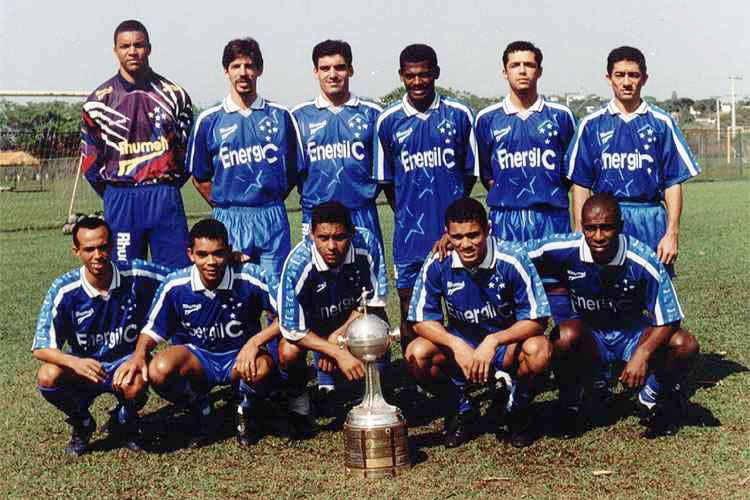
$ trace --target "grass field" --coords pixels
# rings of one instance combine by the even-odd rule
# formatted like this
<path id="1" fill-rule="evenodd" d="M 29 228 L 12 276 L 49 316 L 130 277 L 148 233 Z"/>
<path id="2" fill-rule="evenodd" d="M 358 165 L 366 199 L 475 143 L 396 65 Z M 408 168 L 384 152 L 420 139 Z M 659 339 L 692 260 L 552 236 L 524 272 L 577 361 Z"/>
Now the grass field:
<path id="1" fill-rule="evenodd" d="M 608 418 L 594 418 L 591 428 L 581 437 L 567 442 L 543 434 L 529 449 L 518 450 L 497 441 L 490 429 L 459 449 L 445 450 L 440 441 L 441 420 L 436 402 L 430 399 L 410 421 L 413 469 L 395 480 L 368 481 L 346 478 L 343 468 L 343 441 L 339 418 L 320 419 L 322 430 L 314 440 L 291 445 L 284 437 L 267 436 L 251 452 L 238 449 L 233 439 L 233 426 L 228 419 L 223 432 L 212 445 L 196 450 L 185 448 L 184 415 L 169 418 L 172 408 L 153 394 L 145 411 L 148 427 L 156 432 L 171 431 L 157 452 L 138 455 L 120 449 L 108 450 L 102 434 L 94 435 L 94 452 L 72 459 L 62 452 L 69 435 L 60 413 L 42 400 L 33 386 L 37 364 L 29 352 L 35 320 L 42 298 L 53 278 L 78 264 L 70 254 L 70 240 L 58 230 L 0 232 L 0 336 L 2 353 L 0 431 L 0 497 L 198 497 L 202 498 L 275 497 L 406 497 L 410 498 L 491 497 L 747 498 L 750 494 L 750 347 L 748 338 L 750 273 L 748 218 L 750 214 L 750 181 L 689 183 L 686 187 L 677 288 L 687 319 L 684 325 L 698 336 L 702 347 L 701 359 L 688 384 L 692 397 L 686 424 L 675 437 L 647 441 L 639 436 L 642 429 L 625 402 Z M 21 227 L 45 213 L 43 193 L 12 194 L 14 202 L 0 205 L 5 223 Z M 397 359 L 386 379 L 396 387 L 394 402 L 408 409 L 407 393 L 400 390 L 402 363 Z M 547 389 L 534 406 L 549 421 L 555 393 Z M 115 398 L 103 395 L 91 409 L 101 425 Z M 208 213 L 189 187 L 186 191 L 186 210 L 192 214 Z M 392 216 L 387 207 L 380 207 L 385 236 L 390 239 Z M 397 318 L 397 300 L 394 293 L 389 300 L 389 317 Z M 24 214 L 21 220 L 7 221 L 9 210 Z M 298 227 L 299 212 L 290 213 L 292 227 Z M 95 197 L 89 197 L 86 210 L 97 209 Z"/>

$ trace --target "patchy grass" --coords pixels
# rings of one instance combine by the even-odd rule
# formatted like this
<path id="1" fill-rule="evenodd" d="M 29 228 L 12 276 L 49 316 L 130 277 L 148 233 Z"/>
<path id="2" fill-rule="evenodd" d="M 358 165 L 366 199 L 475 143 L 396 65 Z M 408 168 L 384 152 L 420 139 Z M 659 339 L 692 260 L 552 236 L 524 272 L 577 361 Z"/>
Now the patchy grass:
<path id="1" fill-rule="evenodd" d="M 517 450 L 497 440 L 487 425 L 476 439 L 457 449 L 445 450 L 441 443 L 442 418 L 438 403 L 433 398 L 413 408 L 411 392 L 403 390 L 402 363 L 399 352 L 386 380 L 396 389 L 392 399 L 409 413 L 413 469 L 395 480 L 367 481 L 345 477 L 341 424 L 346 408 L 340 408 L 338 418 L 321 418 L 321 431 L 315 439 L 294 445 L 282 437 L 269 435 L 250 451 L 240 450 L 234 443 L 232 417 L 223 399 L 227 391 L 216 391 L 222 431 L 211 445 L 195 450 L 185 448 L 185 417 L 153 394 L 145 412 L 149 429 L 162 436 L 159 452 L 136 455 L 120 449 L 109 450 L 101 432 L 94 436 L 94 451 L 75 460 L 62 453 L 69 432 L 58 411 L 43 401 L 34 388 L 35 362 L 29 352 L 36 315 L 44 294 L 53 278 L 78 264 L 70 253 L 70 239 L 58 230 L 0 232 L 0 271 L 2 370 L 0 374 L 2 452 L 0 456 L 0 494 L 4 497 L 195 497 L 199 498 L 278 497 L 575 497 L 685 497 L 746 498 L 750 482 L 750 375 L 750 344 L 747 333 L 750 280 L 749 181 L 688 183 L 676 285 L 687 319 L 684 325 L 698 336 L 702 347 L 701 361 L 688 383 L 693 394 L 686 426 L 674 437 L 649 441 L 640 437 L 641 428 L 626 401 L 604 422 L 599 421 L 580 438 L 566 442 L 543 434 L 528 450 Z M 548 424 L 555 418 L 551 413 L 555 393 L 548 388 L 535 406 Z M 114 404 L 114 397 L 102 396 L 91 409 L 101 425 L 106 419 L 106 409 Z M 380 206 L 385 236 L 390 241 L 393 217 L 387 207 Z M 185 201 L 190 214 L 208 213 L 199 200 Z M 397 297 L 393 292 L 387 305 L 392 321 L 398 317 Z M 299 227 L 299 212 L 290 213 L 291 227 Z M 28 213 L 18 224 L 34 220 Z"/>

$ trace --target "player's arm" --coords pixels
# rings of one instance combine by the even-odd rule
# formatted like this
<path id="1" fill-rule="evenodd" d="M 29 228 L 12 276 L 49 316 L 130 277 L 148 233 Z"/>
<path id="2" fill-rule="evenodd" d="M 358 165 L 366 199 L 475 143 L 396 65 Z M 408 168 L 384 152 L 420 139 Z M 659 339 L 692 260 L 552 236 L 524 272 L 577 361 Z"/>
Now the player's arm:
<path id="1" fill-rule="evenodd" d="M 683 204 L 683 196 L 681 184 L 674 184 L 666 189 L 664 194 L 667 216 L 667 227 L 666 232 L 658 244 L 656 252 L 660 261 L 665 264 L 673 264 L 676 260 L 678 256 L 679 246 L 679 232 L 680 222 Z"/>
<path id="2" fill-rule="evenodd" d="M 261 348 L 273 339 L 280 335 L 280 331 L 278 319 L 275 319 L 272 323 L 251 337 L 240 350 L 236 358 L 235 365 L 240 376 L 247 381 L 252 380 L 256 377 L 257 371 L 256 360 L 258 355 L 261 351 Z"/>
<path id="3" fill-rule="evenodd" d="M 193 176 L 192 181 L 193 185 L 207 203 L 213 208 L 214 204 L 211 197 L 212 187 L 212 180 L 199 181 Z"/>
<path id="4" fill-rule="evenodd" d="M 590 190 L 587 188 L 574 183 L 571 190 L 571 207 L 573 218 L 573 231 L 582 231 L 582 224 L 581 220 L 582 214 L 582 209 L 585 202 L 591 195 Z"/>
<path id="5" fill-rule="evenodd" d="M 442 347 L 450 351 L 453 355 L 454 359 L 466 378 L 470 379 L 474 350 L 469 344 L 459 337 L 447 331 L 441 321 L 433 320 L 426 320 L 412 324 L 415 334 L 428 340 L 437 346 Z"/>
<path id="6" fill-rule="evenodd" d="M 141 331 L 137 340 L 135 349 L 131 357 L 117 368 L 112 380 L 112 387 L 117 390 L 121 389 L 131 384 L 135 376 L 140 375 L 144 382 L 148 382 L 148 365 L 151 353 L 158 343 L 155 339 Z"/>
<path id="7" fill-rule="evenodd" d="M 633 354 L 620 375 L 619 379 L 623 384 L 632 389 L 642 386 L 645 382 L 647 374 L 649 361 L 658 348 L 666 343 L 671 336 L 676 332 L 680 324 L 680 320 L 666 325 L 658 326 L 650 326 L 645 329 L 641 337 L 640 342 Z"/>
<path id="8" fill-rule="evenodd" d="M 80 377 L 97 384 L 105 381 L 107 376 L 101 365 L 97 360 L 90 358 L 84 358 L 65 353 L 61 350 L 56 348 L 41 348 L 33 350 L 33 356 L 42 362 L 49 363 L 72 370 Z"/>
<path id="9" fill-rule="evenodd" d="M 316 351 L 331 359 L 335 360 L 340 370 L 348 380 L 360 379 L 364 377 L 364 364 L 350 353 L 347 349 L 340 348 L 330 341 L 317 335 L 313 331 L 308 331 L 305 335 L 295 342 L 299 346 L 305 349 Z"/>
<path id="10" fill-rule="evenodd" d="M 82 112 L 80 135 L 80 154 L 81 170 L 84 176 L 97 194 L 102 198 L 106 185 L 100 174 L 100 169 L 104 160 L 104 152 L 105 144 L 101 137 L 101 131 L 96 123 L 90 116 L 87 111 L 87 107 L 85 103 Z"/>

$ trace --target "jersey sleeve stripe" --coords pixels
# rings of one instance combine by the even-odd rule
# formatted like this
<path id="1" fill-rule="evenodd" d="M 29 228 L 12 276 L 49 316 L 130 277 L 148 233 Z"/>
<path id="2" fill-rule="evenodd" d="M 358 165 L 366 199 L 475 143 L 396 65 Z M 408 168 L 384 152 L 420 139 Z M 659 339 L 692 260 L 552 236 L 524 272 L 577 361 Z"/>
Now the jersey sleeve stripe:
<path id="1" fill-rule="evenodd" d="M 529 319 L 535 319 L 539 318 L 539 313 L 538 306 L 534 292 L 531 278 L 524 267 L 522 265 L 517 259 L 509 255 L 499 251 L 496 251 L 496 258 L 512 265 L 521 277 L 525 285 L 526 294 L 528 298 L 530 306 Z"/>
<path id="2" fill-rule="evenodd" d="M 376 122 L 375 132 L 378 149 L 376 156 L 378 161 L 375 167 L 376 180 L 381 181 L 385 179 L 384 158 L 384 153 L 382 145 L 382 141 L 380 138 L 380 131 L 382 124 L 386 117 L 402 109 L 402 104 L 400 100 L 399 102 L 381 113 Z"/>
<path id="3" fill-rule="evenodd" d="M 314 100 L 310 100 L 312 101 L 306 101 L 297 105 L 291 109 L 292 114 L 293 113 L 305 107 L 306 107 L 310 106 L 314 104 Z"/>
<path id="4" fill-rule="evenodd" d="M 678 136 L 671 118 L 655 110 L 651 109 L 653 116 L 666 124 L 670 130 L 672 140 L 683 162 L 687 167 L 692 177 L 699 175 L 700 171 L 699 167 L 694 163 L 685 147 L 685 146 Z"/>
<path id="5" fill-rule="evenodd" d="M 498 109 L 502 107 L 502 101 L 495 104 L 490 105 L 486 107 L 479 111 L 476 117 L 476 123 L 478 123 L 479 118 L 486 114 Z"/>
<path id="6" fill-rule="evenodd" d="M 474 117 L 469 107 L 462 103 L 454 101 L 448 99 L 444 99 L 444 102 L 449 106 L 464 112 L 469 123 L 470 132 L 469 135 L 469 145 L 473 158 L 473 176 L 478 178 L 480 174 L 477 144 L 474 127 Z"/>
<path id="7" fill-rule="evenodd" d="M 360 103 L 375 110 L 379 113 L 383 113 L 383 108 L 377 104 L 372 102 L 361 99 L 360 98 Z"/>
<path id="8" fill-rule="evenodd" d="M 569 168 L 567 174 L 568 179 L 572 177 L 577 157 L 580 142 L 585 128 L 591 120 L 606 112 L 606 108 L 602 108 L 602 109 L 584 118 L 580 124 L 574 136 L 572 149 L 571 150 L 571 154 L 569 158 Z"/>
<path id="9" fill-rule="evenodd" d="M 570 108 L 564 105 L 544 100 L 545 106 L 565 112 L 571 120 L 574 125 L 575 123 L 575 117 Z"/>
<path id="10" fill-rule="evenodd" d="M 189 172 L 191 173 L 194 171 L 193 167 L 193 163 L 195 156 L 195 149 L 196 139 L 201 123 L 205 118 L 221 109 L 223 105 L 219 104 L 202 112 L 199 116 L 194 125 L 192 133 L 193 135 L 191 143 L 192 147 L 189 154 L 190 162 L 187 167 Z"/>
<path id="11" fill-rule="evenodd" d="M 432 255 L 428 261 L 426 262 L 421 271 L 420 289 L 417 291 L 419 292 L 418 299 L 415 309 L 415 321 L 419 322 L 424 320 L 424 309 L 426 301 L 426 288 L 425 284 L 427 279 L 427 274 L 429 269 L 439 256 L 437 255 Z"/>
<path id="12" fill-rule="evenodd" d="M 163 286 L 160 293 L 152 305 L 151 312 L 143 329 L 144 332 L 149 331 L 153 332 L 154 323 L 158 314 L 163 306 L 167 294 L 172 288 L 189 283 L 191 279 L 190 276 L 186 276 L 168 281 Z M 162 338 L 155 333 L 154 333 L 157 337 Z"/>

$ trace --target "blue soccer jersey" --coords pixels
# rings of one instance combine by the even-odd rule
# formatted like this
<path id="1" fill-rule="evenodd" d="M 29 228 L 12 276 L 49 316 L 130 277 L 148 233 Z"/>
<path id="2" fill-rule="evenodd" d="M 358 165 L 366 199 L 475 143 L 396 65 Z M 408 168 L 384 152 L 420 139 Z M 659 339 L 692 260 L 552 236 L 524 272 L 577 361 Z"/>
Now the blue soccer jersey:
<path id="1" fill-rule="evenodd" d="M 506 329 L 519 320 L 534 320 L 550 316 L 549 304 L 540 278 L 522 246 L 490 237 L 487 240 L 487 253 L 482 263 L 475 269 L 466 268 L 455 251 L 441 262 L 435 254 L 425 262 L 413 290 L 408 316 L 409 321 L 418 322 L 432 320 L 442 322 L 444 318 L 441 302 L 445 304 L 449 329 L 454 329 L 464 337 L 478 343 L 488 335 Z"/>
<path id="2" fill-rule="evenodd" d="M 466 177 L 479 177 L 479 168 L 473 126 L 473 114 L 468 106 L 454 99 L 438 95 L 425 113 L 420 112 L 411 105 L 406 94 L 402 100 L 387 108 L 380 116 L 377 122 L 375 174 L 375 179 L 382 183 L 393 183 L 395 188 L 395 213 L 393 257 L 395 265 L 404 265 L 423 261 L 429 253 L 435 241 L 441 237 L 444 231 L 443 216 L 446 208 L 454 201 L 464 196 L 464 182 Z"/>
<path id="3" fill-rule="evenodd" d="M 338 269 L 331 269 L 319 254 L 312 239 L 305 238 L 295 247 L 285 261 L 279 288 L 280 320 L 281 331 L 285 338 L 295 342 L 311 331 L 319 336 L 327 336 L 344 323 L 355 308 L 359 306 L 363 288 L 368 292 L 368 307 L 385 307 L 388 288 L 386 268 L 380 244 L 373 234 L 363 228 L 357 228 L 344 261 Z"/>
<path id="4" fill-rule="evenodd" d="M 648 325 L 661 326 L 680 320 L 684 317 L 669 275 L 652 250 L 632 236 L 620 235 L 617 255 L 605 266 L 594 263 L 590 250 L 581 233 L 568 233 L 526 242 L 529 255 L 543 277 L 550 276 L 558 277 L 562 283 L 569 291 L 573 305 L 583 321 L 591 328 L 598 331 L 633 331 Z"/>
<path id="5" fill-rule="evenodd" d="M 200 114 L 191 133 L 188 148 L 187 165 L 194 178 L 201 182 L 212 180 L 211 198 L 216 207 L 262 206 L 283 200 L 296 182 L 297 156 L 299 137 L 294 119 L 285 107 L 258 97 L 248 110 L 240 109 L 228 95 L 221 104 L 210 108 Z"/>
<path id="6" fill-rule="evenodd" d="M 566 155 L 566 177 L 576 184 L 596 192 L 610 192 L 620 201 L 644 203 L 659 203 L 663 198 L 663 193 L 667 188 L 700 174 L 701 170 L 689 149 L 684 137 L 668 113 L 643 101 L 633 113 L 627 115 L 621 112 L 613 100 L 608 105 L 584 118 L 581 122 Z"/>
<path id="7" fill-rule="evenodd" d="M 293 115 L 298 125 L 302 143 L 298 166 L 302 210 L 309 211 L 318 204 L 332 200 L 338 201 L 352 210 L 373 203 L 378 193 L 378 183 L 372 178 L 373 146 L 376 120 L 382 108 L 377 105 L 353 96 L 338 109 L 320 95 L 313 100 L 302 104 L 293 109 Z"/>
<path id="8" fill-rule="evenodd" d="M 206 289 L 195 266 L 185 268 L 169 275 L 157 294 L 151 307 L 143 332 L 158 342 L 169 340 L 175 345 L 190 344 L 211 352 L 224 352 L 239 349 L 254 335 L 261 330 L 261 316 L 264 311 L 276 312 L 276 283 L 274 277 L 255 264 L 234 264 L 227 267 L 220 283 L 214 291 Z"/>
<path id="9" fill-rule="evenodd" d="M 93 358 L 102 362 L 110 362 L 133 352 L 138 335 L 145 321 L 147 311 L 157 290 L 170 271 L 162 266 L 138 260 L 127 263 L 113 263 L 113 276 L 108 292 L 103 295 L 86 279 L 84 267 L 69 272 L 54 281 L 46 296 L 39 313 L 32 350 L 47 348 L 61 349 L 66 343 L 74 356 Z"/>
<path id="10" fill-rule="evenodd" d="M 541 95 L 527 111 L 519 111 L 507 97 L 500 102 L 485 108 L 477 114 L 476 125 L 477 145 L 482 179 L 493 179 L 494 183 L 487 196 L 487 205 L 492 208 L 518 208 L 551 207 L 568 209 L 568 187 L 564 176 L 563 163 L 565 152 L 575 130 L 575 119 L 570 109 L 565 106 L 547 101 Z"/>

